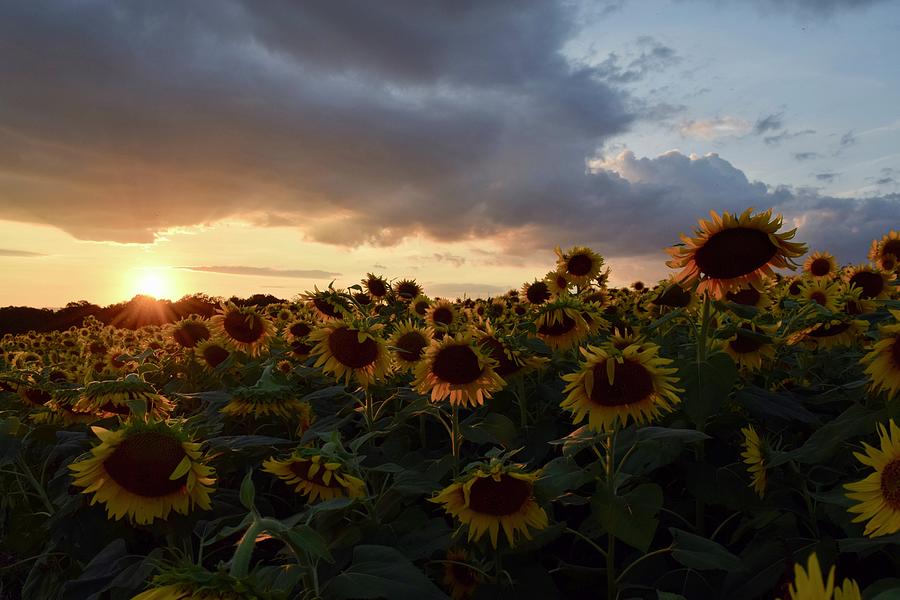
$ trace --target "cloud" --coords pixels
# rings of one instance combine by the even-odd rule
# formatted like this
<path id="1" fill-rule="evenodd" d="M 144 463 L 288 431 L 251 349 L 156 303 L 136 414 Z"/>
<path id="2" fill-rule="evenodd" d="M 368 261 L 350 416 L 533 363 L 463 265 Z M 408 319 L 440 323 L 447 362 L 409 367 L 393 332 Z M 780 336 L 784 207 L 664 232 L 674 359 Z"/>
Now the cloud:
<path id="1" fill-rule="evenodd" d="M 812 160 L 820 157 L 821 155 L 815 152 L 799 152 L 792 155 L 794 159 L 800 162 L 805 161 Z"/>
<path id="2" fill-rule="evenodd" d="M 785 130 L 775 135 L 769 136 L 765 136 L 762 140 L 768 145 L 777 145 L 786 140 L 795 139 L 795 138 L 816 133 L 816 131 L 812 129 L 804 129 L 804 130 L 793 132 Z"/>
<path id="3" fill-rule="evenodd" d="M 838 173 L 828 172 L 820 173 L 814 175 L 817 180 L 823 182 L 828 183 L 832 183 L 839 175 Z"/>
<path id="4" fill-rule="evenodd" d="M 760 135 L 768 131 L 772 131 L 782 129 L 783 125 L 783 113 L 773 113 L 764 117 L 760 117 L 753 126 L 753 134 Z"/>
<path id="5" fill-rule="evenodd" d="M 825 19 L 841 12 L 860 11 L 876 5 L 888 2 L 888 0 L 758 0 L 751 4 L 764 14 L 768 15 L 789 14 L 802 19 Z M 727 0 L 704 0 L 721 4 Z M 733 4 L 744 3 L 737 0 L 730 0 Z"/>
<path id="6" fill-rule="evenodd" d="M 17 250 L 11 249 L 4 249 L 0 248 L 0 257 L 37 257 L 46 256 L 46 254 L 28 251 Z"/>
<path id="7" fill-rule="evenodd" d="M 179 266 L 174 268 L 185 270 L 200 272 L 206 272 L 236 275 L 243 275 L 267 277 L 280 277 L 314 279 L 332 279 L 340 277 L 342 274 L 320 270 L 311 270 L 277 269 L 265 267 L 235 266 Z"/>
<path id="8" fill-rule="evenodd" d="M 651 36 L 645 35 L 638 37 L 634 43 L 635 51 L 629 51 L 625 57 L 616 52 L 609 53 L 605 59 L 594 67 L 594 71 L 597 76 L 609 82 L 617 84 L 629 84 L 643 80 L 650 74 L 662 72 L 681 63 L 683 59 L 675 49 L 660 42 Z"/>
<path id="9" fill-rule="evenodd" d="M 684 122 L 679 129 L 680 133 L 684 136 L 709 140 L 723 137 L 738 136 L 747 133 L 751 128 L 750 123 L 742 119 L 730 116 L 701 120 L 692 120 Z"/>
<path id="10" fill-rule="evenodd" d="M 473 283 L 432 283 L 423 285 L 427 294 L 438 297 L 451 298 L 461 297 L 465 295 L 471 298 L 497 296 L 503 294 L 517 286 L 512 285 L 508 286 L 501 286 L 489 284 Z"/>
<path id="11" fill-rule="evenodd" d="M 891 177 L 883 177 L 875 180 L 876 185 L 889 185 L 896 184 L 899 182 L 895 178 Z"/>
<path id="12" fill-rule="evenodd" d="M 858 140 L 853 130 L 849 130 L 841 136 L 840 141 L 839 139 L 838 149 L 834 152 L 834 156 L 838 156 L 846 149 L 857 144 Z"/>

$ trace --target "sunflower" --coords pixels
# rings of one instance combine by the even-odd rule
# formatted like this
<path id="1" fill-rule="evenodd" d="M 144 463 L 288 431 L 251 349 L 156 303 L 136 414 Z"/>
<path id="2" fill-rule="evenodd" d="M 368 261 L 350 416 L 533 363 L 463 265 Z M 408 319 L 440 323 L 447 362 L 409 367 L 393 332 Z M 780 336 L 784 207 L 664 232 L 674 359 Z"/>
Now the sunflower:
<path id="1" fill-rule="evenodd" d="M 452 600 L 466 600 L 471 598 L 478 586 L 482 581 L 481 573 L 468 565 L 469 555 L 465 548 L 448 549 L 444 566 L 444 573 L 442 581 L 449 590 Z"/>
<path id="2" fill-rule="evenodd" d="M 576 246 L 564 253 L 557 245 L 555 252 L 558 258 L 556 271 L 564 275 L 569 282 L 577 286 L 586 286 L 600 273 L 604 263 L 603 257 L 594 252 L 590 248 L 582 246 Z"/>
<path id="3" fill-rule="evenodd" d="M 411 314 L 423 319 L 425 318 L 431 306 L 431 300 L 423 294 L 418 294 L 409 304 L 408 310 Z"/>
<path id="4" fill-rule="evenodd" d="M 215 369 L 226 360 L 228 359 L 231 353 L 228 349 L 221 344 L 213 340 L 208 340 L 197 345 L 195 350 L 201 361 L 204 366 L 211 370 Z"/>
<path id="5" fill-rule="evenodd" d="M 89 382 L 80 392 L 80 396 L 73 408 L 74 412 L 91 413 L 103 418 L 114 416 L 126 416 L 131 414 L 135 405 L 142 405 L 142 411 L 157 419 L 164 419 L 174 408 L 174 404 L 156 392 L 155 388 L 149 383 L 140 379 L 137 375 L 132 374 L 122 379 Z"/>
<path id="6" fill-rule="evenodd" d="M 367 277 L 361 281 L 369 296 L 374 300 L 378 301 L 386 298 L 390 290 L 389 284 L 383 277 L 375 275 L 371 273 L 367 273 Z"/>
<path id="7" fill-rule="evenodd" d="M 900 530 L 900 429 L 891 418 L 888 428 L 881 424 L 877 425 L 881 450 L 864 443 L 865 454 L 854 451 L 854 455 L 862 464 L 876 469 L 863 480 L 845 485 L 848 498 L 860 502 L 848 508 L 848 512 L 857 514 L 853 522 L 867 521 L 864 534 L 869 537 L 876 537 L 895 533 Z"/>
<path id="8" fill-rule="evenodd" d="M 874 264 L 887 271 L 891 271 L 896 268 L 900 260 L 900 232 L 892 230 L 879 240 L 873 240 L 870 249 L 868 256 L 869 260 Z"/>
<path id="9" fill-rule="evenodd" d="M 347 297 L 330 286 L 325 290 L 319 291 L 316 285 L 314 291 L 303 294 L 302 298 L 308 302 L 310 308 L 314 310 L 323 319 L 327 321 L 344 319 L 347 315 L 352 313 L 352 304 Z"/>
<path id="10" fill-rule="evenodd" d="M 433 305 L 428 312 L 426 318 L 426 322 L 435 329 L 439 329 L 448 330 L 453 328 L 458 324 L 459 316 L 453 304 L 447 300 L 440 300 Z"/>
<path id="11" fill-rule="evenodd" d="M 259 355 L 267 345 L 273 330 L 273 325 L 269 319 L 259 314 L 255 307 L 238 307 L 233 302 L 228 302 L 220 307 L 216 315 L 210 318 L 210 325 L 219 333 L 219 337 L 226 345 L 253 356 Z"/>
<path id="12" fill-rule="evenodd" d="M 495 361 L 489 358 L 474 342 L 470 333 L 460 333 L 455 336 L 446 335 L 442 341 L 432 341 L 414 370 L 415 378 L 411 385 L 421 394 L 429 394 L 434 403 L 449 397 L 449 402 L 453 405 L 483 405 L 485 398 L 491 398 L 492 392 L 500 390 L 505 386 L 505 382 L 494 370 Z"/>
<path id="13" fill-rule="evenodd" d="M 396 366 L 400 369 L 409 369 L 414 367 L 424 355 L 424 351 L 430 344 L 433 338 L 432 329 L 419 327 L 410 322 L 405 322 L 397 326 L 388 341 L 387 346 L 391 350 Z"/>
<path id="14" fill-rule="evenodd" d="M 677 308 L 688 307 L 693 303 L 694 296 L 689 290 L 674 282 L 668 281 L 665 285 L 661 286 L 658 293 L 651 301 L 652 304 L 663 307 Z"/>
<path id="15" fill-rule="evenodd" d="M 185 318 L 171 325 L 168 330 L 168 336 L 182 348 L 193 348 L 203 341 L 210 339 L 211 333 L 206 320 L 193 314 L 191 317 Z"/>
<path id="16" fill-rule="evenodd" d="M 222 570 L 211 572 L 198 565 L 190 564 L 182 566 L 164 566 L 161 573 L 153 578 L 150 588 L 134 596 L 130 600 L 273 600 L 281 596 L 260 590 L 260 586 L 252 576 L 239 578 L 234 577 Z"/>
<path id="17" fill-rule="evenodd" d="M 830 348 L 853 345 L 868 328 L 868 322 L 863 320 L 855 320 L 843 318 L 836 318 L 804 328 L 790 336 L 787 341 L 790 346 L 801 341 L 812 348 Z"/>
<path id="18" fill-rule="evenodd" d="M 487 322 L 484 330 L 477 330 L 477 341 L 480 346 L 489 353 L 489 357 L 496 361 L 495 372 L 507 382 L 515 378 L 523 376 L 544 366 L 550 360 L 544 357 L 531 356 L 525 348 L 517 347 L 512 338 L 503 335 L 493 327 L 491 323 Z"/>
<path id="19" fill-rule="evenodd" d="M 677 378 L 672 376 L 676 369 L 665 367 L 673 361 L 658 356 L 659 347 L 651 343 L 633 344 L 620 351 L 592 346 L 580 349 L 586 360 L 577 372 L 561 376 L 568 384 L 563 391 L 569 393 L 560 407 L 573 412 L 573 422 L 578 423 L 588 417 L 588 427 L 596 432 L 615 428 L 617 423 L 626 427 L 629 417 L 637 423 L 648 422 L 663 412 L 671 411 L 680 400 L 676 393 L 684 390 L 676 388 Z"/>
<path id="20" fill-rule="evenodd" d="M 71 464 L 69 468 L 73 473 L 73 485 L 83 488 L 82 494 L 93 494 L 91 504 L 105 503 L 108 517 L 118 520 L 125 516 L 139 524 L 150 524 L 155 518 L 166 519 L 172 510 L 186 515 L 194 504 L 206 510 L 211 507 L 209 494 L 215 481 L 213 469 L 203 464 L 206 458 L 201 455 L 200 444 L 190 442 L 178 428 L 165 422 L 143 422 L 134 420 L 114 432 L 96 426 L 91 429 L 102 442 L 91 450 L 91 457 Z"/>
<path id="21" fill-rule="evenodd" d="M 675 246 L 667 250 L 673 259 L 667 262 L 668 267 L 684 269 L 675 277 L 675 282 L 690 285 L 700 278 L 698 293 L 710 292 L 715 298 L 721 299 L 727 292 L 759 281 L 765 276 L 774 277 L 774 268 L 795 268 L 796 264 L 793 260 L 807 252 L 804 244 L 789 242 L 795 235 L 796 229 L 781 233 L 776 233 L 782 225 L 782 216 L 771 218 L 771 210 L 751 216 L 752 209 L 748 209 L 739 216 L 724 212 L 721 218 L 715 211 L 711 211 L 712 221 L 701 220 L 693 238 L 682 235 L 685 246 Z"/>
<path id="22" fill-rule="evenodd" d="M 518 533 L 531 540 L 531 530 L 541 530 L 548 526 L 547 514 L 534 498 L 533 491 L 534 483 L 541 471 L 529 473 L 523 471 L 521 466 L 505 465 L 495 459 L 488 465 L 480 464 L 441 491 L 429 501 L 441 504 L 446 512 L 468 526 L 468 542 L 478 542 L 485 533 L 489 533 L 493 547 L 498 548 L 498 536 L 501 526 L 509 546 L 514 548 Z"/>
<path id="23" fill-rule="evenodd" d="M 285 326 L 283 335 L 286 341 L 290 344 L 297 340 L 305 341 L 308 335 L 313 331 L 315 324 L 312 319 L 305 317 L 298 317 L 288 322 Z"/>
<path id="24" fill-rule="evenodd" d="M 532 282 L 523 284 L 520 295 L 523 298 L 531 305 L 540 305 L 549 300 L 552 294 L 546 281 L 536 279 Z"/>
<path id="25" fill-rule="evenodd" d="M 395 282 L 393 286 L 393 291 L 396 296 L 403 301 L 409 302 L 421 294 L 422 290 L 421 286 L 413 279 L 402 279 Z"/>
<path id="26" fill-rule="evenodd" d="M 839 304 L 841 293 L 841 284 L 825 279 L 809 279 L 803 282 L 800 287 L 800 295 L 802 299 L 808 302 L 814 302 L 832 312 L 839 312 Z"/>
<path id="27" fill-rule="evenodd" d="M 575 298 L 566 294 L 562 294 L 556 299 L 543 305 L 538 309 L 535 323 L 537 336 L 553 349 L 566 350 L 582 342 L 590 334 L 590 328 L 583 315 L 585 306 Z"/>
<path id="28" fill-rule="evenodd" d="M 220 410 L 226 415 L 240 417 L 251 415 L 257 418 L 262 418 L 272 415 L 288 420 L 296 418 L 310 420 L 311 409 L 309 403 L 298 398 L 292 386 L 271 385 L 256 387 L 238 387 L 231 391 L 231 400 Z"/>
<path id="29" fill-rule="evenodd" d="M 808 257 L 803 266 L 803 270 L 811 277 L 816 278 L 831 278 L 835 276 L 839 270 L 834 256 L 827 252 L 817 252 L 813 253 Z"/>
<path id="30" fill-rule="evenodd" d="M 789 596 L 784 600 L 862 600 L 858 584 L 851 579 L 845 579 L 840 587 L 835 587 L 835 566 L 831 567 L 826 580 L 823 575 L 816 555 L 814 551 L 808 558 L 806 570 L 798 563 L 794 565 L 795 578 L 788 588 Z"/>
<path id="31" fill-rule="evenodd" d="M 766 334 L 770 333 L 766 328 L 749 323 L 745 323 L 738 328 L 734 335 L 721 344 L 721 348 L 741 367 L 754 371 L 761 369 L 764 360 L 774 359 L 776 350 L 771 338 Z"/>
<path id="32" fill-rule="evenodd" d="M 567 291 L 571 284 L 571 283 L 566 274 L 555 271 L 550 271 L 545 277 L 543 281 L 545 282 L 550 292 L 554 295 L 558 295 Z"/>
<path id="33" fill-rule="evenodd" d="M 391 362 L 384 340 L 378 335 L 383 325 L 367 325 L 361 322 L 354 323 L 334 322 L 316 330 L 308 337 L 315 345 L 311 354 L 319 357 L 315 363 L 316 368 L 322 367 L 324 372 L 333 376 L 339 381 L 343 379 L 346 386 L 353 377 L 363 387 L 367 387 L 379 379 L 385 377 L 390 370 Z"/>
<path id="34" fill-rule="evenodd" d="M 325 500 L 341 497 L 358 498 L 366 495 L 365 482 L 347 472 L 345 465 L 339 458 L 324 454 L 319 450 L 312 448 L 298 448 L 288 458 L 281 460 L 271 458 L 263 462 L 263 470 L 277 476 L 287 484 L 295 486 L 294 491 L 308 497 L 309 502 L 314 502 L 318 499 Z"/>
<path id="35" fill-rule="evenodd" d="M 747 468 L 752 480 L 751 486 L 761 499 L 764 497 L 767 480 L 766 473 L 765 449 L 755 429 L 752 425 L 748 425 L 740 430 L 744 437 L 743 446 L 744 451 L 741 454 L 743 462 L 747 464 Z"/>
<path id="36" fill-rule="evenodd" d="M 890 278 L 888 273 L 876 268 L 861 264 L 848 270 L 845 275 L 845 279 L 849 286 L 853 287 L 857 287 L 861 289 L 861 298 L 864 300 L 873 300 L 889 298 L 892 287 L 890 283 Z"/>
<path id="37" fill-rule="evenodd" d="M 886 391 L 890 400 L 900 392 L 900 322 L 892 325 L 883 326 L 880 331 L 881 338 L 866 355 L 862 358 L 860 362 L 868 365 L 865 370 L 871 379 L 870 388 L 874 394 L 882 390 Z M 890 310 L 896 321 L 900 321 L 900 310 Z"/>

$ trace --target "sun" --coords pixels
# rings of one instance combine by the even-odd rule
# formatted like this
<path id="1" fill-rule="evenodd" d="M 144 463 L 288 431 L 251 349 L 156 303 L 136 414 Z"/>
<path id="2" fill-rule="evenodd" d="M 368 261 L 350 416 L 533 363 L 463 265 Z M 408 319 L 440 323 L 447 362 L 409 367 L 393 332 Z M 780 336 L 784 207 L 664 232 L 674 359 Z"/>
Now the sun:
<path id="1" fill-rule="evenodd" d="M 151 270 L 147 269 L 139 272 L 132 286 L 133 293 L 150 296 L 159 299 L 168 298 L 172 292 L 172 287 L 171 282 L 163 271 L 155 269 Z"/>

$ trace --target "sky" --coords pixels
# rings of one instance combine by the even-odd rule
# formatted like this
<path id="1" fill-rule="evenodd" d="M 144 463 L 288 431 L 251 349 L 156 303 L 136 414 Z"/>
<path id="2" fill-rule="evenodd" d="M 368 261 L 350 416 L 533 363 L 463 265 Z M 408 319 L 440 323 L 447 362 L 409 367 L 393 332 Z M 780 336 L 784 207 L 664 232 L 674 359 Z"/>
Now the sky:
<path id="1" fill-rule="evenodd" d="M 555 246 L 588 245 L 605 257 L 615 286 L 667 277 L 665 250 L 709 212 L 774 209 L 812 250 L 829 250 L 844 264 L 863 261 L 870 242 L 900 225 L 900 3 L 889 0 L 646 0 L 309 2 L 240 0 L 165 2 L 0 0 L 0 304 L 58 307 L 79 299 L 107 305 L 143 293 L 174 299 L 195 291 L 223 297 L 268 293 L 288 299 L 311 289 L 355 284 L 369 272 L 392 278 L 415 278 L 431 296 L 485 296 L 502 293 L 553 269 Z"/>

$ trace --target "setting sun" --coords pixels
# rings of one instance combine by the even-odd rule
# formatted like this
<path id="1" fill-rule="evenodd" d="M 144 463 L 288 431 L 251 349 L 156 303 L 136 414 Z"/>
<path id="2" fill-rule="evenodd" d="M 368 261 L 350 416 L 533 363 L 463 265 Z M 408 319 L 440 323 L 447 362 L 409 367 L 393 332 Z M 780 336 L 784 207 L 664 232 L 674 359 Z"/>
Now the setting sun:
<path id="1" fill-rule="evenodd" d="M 172 293 L 172 288 L 171 283 L 164 273 L 159 270 L 145 270 L 139 273 L 132 286 L 133 294 L 139 294 L 151 296 L 157 299 L 169 299 Z"/>

